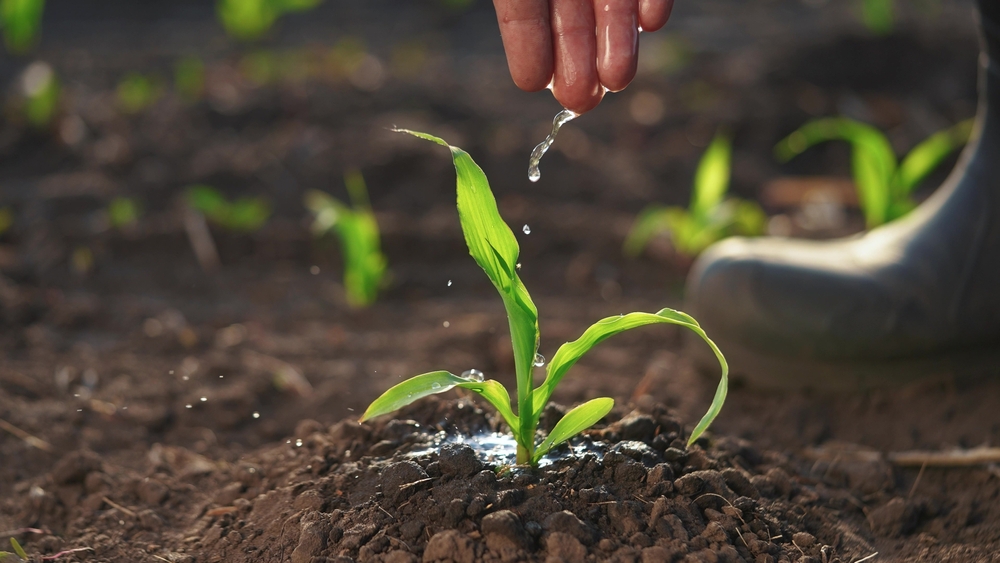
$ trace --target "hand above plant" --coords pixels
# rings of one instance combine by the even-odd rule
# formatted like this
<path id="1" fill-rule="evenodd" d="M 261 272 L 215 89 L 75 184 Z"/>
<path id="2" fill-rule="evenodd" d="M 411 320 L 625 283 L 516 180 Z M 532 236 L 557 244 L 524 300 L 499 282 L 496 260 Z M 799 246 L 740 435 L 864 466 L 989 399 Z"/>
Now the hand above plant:
<path id="1" fill-rule="evenodd" d="M 449 147 L 457 173 L 457 204 L 461 226 L 471 255 L 485 272 L 500 294 L 507 312 L 514 356 L 517 387 L 517 414 L 512 410 L 509 392 L 496 380 L 485 380 L 479 372 L 470 371 L 468 376 L 460 377 L 446 371 L 436 371 L 416 376 L 392 387 L 372 403 L 361 418 L 362 421 L 397 410 L 424 397 L 459 387 L 478 393 L 495 407 L 511 430 L 517 443 L 517 463 L 535 465 L 548 451 L 596 423 L 610 411 L 614 404 L 611 398 L 593 399 L 569 411 L 542 442 L 536 445 L 535 436 L 539 418 L 556 387 L 572 366 L 589 350 L 610 336 L 635 328 L 652 324 L 672 324 L 687 328 L 703 339 L 712 349 L 721 366 L 721 379 L 711 406 L 690 435 L 689 444 L 697 439 L 711 423 L 720 411 L 727 393 L 728 367 L 722 354 L 691 316 L 668 308 L 655 313 L 633 313 L 605 318 L 588 328 L 577 340 L 562 345 L 547 365 L 545 381 L 534 388 L 533 368 L 537 366 L 539 334 L 537 309 L 517 273 L 519 247 L 514 234 L 501 217 L 484 173 L 466 152 L 430 135 L 409 131 L 401 131 Z"/>
<path id="2" fill-rule="evenodd" d="M 554 96 L 565 107 L 579 115 L 599 105 L 606 89 L 614 92 L 624 89 L 634 77 L 638 60 L 639 31 L 655 31 L 666 25 L 674 0 L 493 0 L 512 78 L 519 88 L 531 92 L 542 90 L 550 85 Z"/>

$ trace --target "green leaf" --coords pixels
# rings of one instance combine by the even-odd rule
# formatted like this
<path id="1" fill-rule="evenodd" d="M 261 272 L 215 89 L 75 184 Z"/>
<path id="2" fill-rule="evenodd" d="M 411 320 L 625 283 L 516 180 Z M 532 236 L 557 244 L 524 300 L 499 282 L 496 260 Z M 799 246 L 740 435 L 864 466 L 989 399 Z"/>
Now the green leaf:
<path id="1" fill-rule="evenodd" d="M 28 556 L 19 543 L 15 538 L 11 537 L 10 542 L 13 548 L 15 553 L 21 558 L 28 561 Z"/>
<path id="2" fill-rule="evenodd" d="M 732 148 L 729 136 L 719 132 L 715 137 L 704 154 L 700 162 L 695 176 L 693 193 L 690 208 L 692 215 L 699 219 L 707 218 L 710 213 L 722 200 L 729 187 L 731 171 Z"/>
<path id="3" fill-rule="evenodd" d="M 859 198 L 869 228 L 886 222 L 886 214 L 892 195 L 890 191 L 897 166 L 897 160 L 888 139 L 879 131 L 870 125 L 846 118 L 828 118 L 808 122 L 776 145 L 775 152 L 778 160 L 787 161 L 814 145 L 824 141 L 841 140 L 849 142 L 852 147 L 852 167 L 855 181 L 859 190 Z"/>
<path id="4" fill-rule="evenodd" d="M 31 49 L 37 42 L 44 9 L 44 0 L 0 0 L 0 27 L 3 33 L 6 46 L 11 53 L 22 54 Z"/>
<path id="5" fill-rule="evenodd" d="M 206 185 L 195 185 L 188 188 L 186 192 L 186 199 L 189 206 L 213 220 L 223 217 L 227 213 L 228 203 L 224 196 L 216 189 Z"/>
<path id="6" fill-rule="evenodd" d="M 694 318 L 682 312 L 664 308 L 655 314 L 645 313 L 632 313 L 625 315 L 605 318 L 589 327 L 577 340 L 562 345 L 548 364 L 546 380 L 535 390 L 533 401 L 533 413 L 536 418 L 540 416 L 542 410 L 561 380 L 572 366 L 588 351 L 609 337 L 631 329 L 653 324 L 671 324 L 688 328 L 704 340 L 710 347 L 720 363 L 721 369 L 721 380 L 712 404 L 692 433 L 689 443 L 695 441 L 712 422 L 722 407 L 728 390 L 728 365 L 722 353 L 706 334 Z"/>
<path id="7" fill-rule="evenodd" d="M 269 217 L 271 212 L 269 204 L 262 198 L 240 198 L 228 206 L 228 212 L 220 223 L 230 230 L 240 232 L 252 232 L 262 227 Z"/>
<path id="8" fill-rule="evenodd" d="M 907 195 L 946 158 L 954 151 L 965 145 L 970 138 L 974 125 L 974 120 L 970 119 L 962 122 L 948 129 L 935 133 L 912 149 L 900 164 L 895 183 L 900 189 L 901 193 Z"/>
<path id="9" fill-rule="evenodd" d="M 537 448 L 532 459 L 533 465 L 554 447 L 571 438 L 594 424 L 608 414 L 615 404 L 612 398 L 597 398 L 582 404 L 569 411 L 555 426 L 548 436 Z"/>
<path id="10" fill-rule="evenodd" d="M 516 435 L 518 428 L 518 420 L 511 410 L 509 395 L 503 385 L 493 380 L 481 381 L 472 381 L 445 371 L 436 371 L 412 377 L 392 387 L 371 403 L 359 421 L 363 422 L 372 418 L 390 413 L 428 396 L 446 392 L 456 387 L 468 389 L 480 395 L 495 407 Z"/>
<path id="11" fill-rule="evenodd" d="M 635 220 L 623 244 L 623 252 L 630 257 L 637 257 L 653 237 L 669 228 L 666 219 L 666 208 L 660 205 L 650 205 L 641 211 Z"/>
<path id="12" fill-rule="evenodd" d="M 528 453 L 532 452 L 536 419 L 524 419 L 525 414 L 532 413 L 532 373 L 534 358 L 538 345 L 537 310 L 526 289 L 516 273 L 519 248 L 516 237 L 500 215 L 486 176 L 468 153 L 457 147 L 450 146 L 444 140 L 428 134 L 401 129 L 397 130 L 450 148 L 457 176 L 457 205 L 463 233 L 471 255 L 488 276 L 502 297 L 508 316 L 515 362 L 519 414 L 522 418 L 516 440 Z"/>
<path id="13" fill-rule="evenodd" d="M 352 171 L 345 174 L 345 182 L 354 207 L 350 208 L 334 198 L 322 192 L 314 190 L 306 193 L 305 200 L 306 206 L 316 215 L 311 229 L 318 236 L 335 231 L 340 241 L 344 262 L 344 285 L 349 304 L 356 307 L 364 307 L 374 303 L 387 271 L 387 259 L 381 252 L 380 233 L 376 218 L 369 205 L 366 186 L 360 172 Z"/>

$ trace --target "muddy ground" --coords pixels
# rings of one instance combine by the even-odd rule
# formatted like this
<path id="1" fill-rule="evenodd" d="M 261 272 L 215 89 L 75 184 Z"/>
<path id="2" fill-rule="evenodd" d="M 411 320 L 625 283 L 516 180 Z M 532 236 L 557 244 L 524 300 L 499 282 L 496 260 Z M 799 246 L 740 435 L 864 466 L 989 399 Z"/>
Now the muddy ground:
<path id="1" fill-rule="evenodd" d="M 52 63 L 67 91 L 58 120 L 34 131 L 9 106 L 0 125 L 0 206 L 12 209 L 15 224 L 0 239 L 0 535 L 16 537 L 34 559 L 69 561 L 666 561 L 994 561 L 1000 548 L 1000 472 L 992 465 L 950 470 L 892 464 L 894 451 L 970 448 L 1000 442 L 1000 379 L 958 380 L 948 374 L 904 388 L 836 395 L 752 390 L 735 378 L 727 405 L 709 434 L 688 450 L 684 439 L 709 402 L 716 380 L 690 368 L 678 329 L 651 328 L 616 337 L 582 360 L 554 396 L 560 406 L 605 394 L 618 402 L 606 421 L 544 468 L 532 472 L 484 462 L 454 437 L 503 430 L 473 397 L 450 394 L 412 406 L 397 416 L 359 425 L 356 417 L 377 394 L 403 377 L 436 369 L 478 369 L 510 386 L 513 368 L 502 305 L 464 247 L 454 208 L 454 175 L 446 153 L 387 130 L 392 125 L 427 130 L 467 149 L 483 166 L 521 245 L 522 278 L 538 304 L 545 356 L 604 315 L 681 306 L 686 263 L 660 244 L 638 260 L 626 260 L 619 249 L 633 216 L 649 202 L 684 203 L 698 156 L 720 125 L 735 135 L 734 192 L 766 202 L 767 184 L 784 176 L 849 174 L 849 152 L 833 144 L 782 167 L 771 158 L 772 144 L 811 116 L 843 114 L 877 123 L 901 153 L 934 131 L 974 114 L 976 38 L 969 2 L 943 2 L 937 13 L 907 6 L 896 34 L 872 37 L 846 3 L 712 1 L 679 3 L 670 32 L 643 37 L 645 57 L 635 84 L 566 128 L 535 186 L 526 179 L 526 156 L 558 108 L 545 94 L 520 94 L 509 82 L 488 2 L 455 13 L 432 2 L 379 1 L 345 7 L 332 0 L 312 14 L 288 19 L 257 47 L 236 46 L 222 36 L 208 7 L 192 2 L 113 5 L 51 2 L 44 39 L 35 57 L 0 59 L 0 77 L 14 99 L 19 73 L 36 58 Z M 312 238 L 301 194 L 317 187 L 343 197 L 342 174 L 356 167 L 366 176 L 392 270 L 391 284 L 369 310 L 351 310 L 344 301 L 336 242 Z M 274 217 L 257 233 L 214 231 L 222 267 L 205 273 L 191 251 L 177 200 L 183 187 L 206 182 L 232 195 L 263 195 L 273 203 Z M 174 60 L 193 51 L 207 64 L 205 95 L 192 103 L 168 91 L 151 106 L 129 116 L 116 103 L 114 84 L 129 71 L 158 73 L 167 83 Z M 363 72 L 316 62 L 348 35 L 361 40 L 370 56 Z M 311 62 L 262 78 L 249 72 L 245 56 L 261 47 Z M 853 208 L 826 231 L 807 228 L 792 209 L 769 206 L 803 237 L 852 232 L 862 224 Z M 106 206 L 115 196 L 135 197 L 144 210 L 137 226 L 110 228 Z M 558 405 L 546 412 L 548 426 L 563 412 Z"/>

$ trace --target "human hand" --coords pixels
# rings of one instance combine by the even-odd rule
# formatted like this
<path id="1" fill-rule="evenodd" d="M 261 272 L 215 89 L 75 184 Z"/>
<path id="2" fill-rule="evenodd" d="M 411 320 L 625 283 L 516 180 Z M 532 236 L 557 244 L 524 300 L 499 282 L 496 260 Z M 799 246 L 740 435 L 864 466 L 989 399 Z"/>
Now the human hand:
<path id="1" fill-rule="evenodd" d="M 634 77 L 637 63 L 639 30 L 654 31 L 666 25 L 674 0 L 493 0 L 512 78 L 519 88 L 533 93 L 550 85 L 553 95 L 564 107 L 577 113 L 583 113 L 596 107 L 603 97 L 605 89 L 615 92 L 624 89 Z"/>

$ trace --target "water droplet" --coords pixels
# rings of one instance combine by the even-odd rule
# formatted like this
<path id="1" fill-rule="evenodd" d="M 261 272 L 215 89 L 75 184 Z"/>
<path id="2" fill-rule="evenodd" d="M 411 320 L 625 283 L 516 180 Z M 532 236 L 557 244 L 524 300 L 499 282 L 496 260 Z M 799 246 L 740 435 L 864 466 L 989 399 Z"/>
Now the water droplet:
<path id="1" fill-rule="evenodd" d="M 522 266 L 522 264 L 518 262 L 517 264 L 516 262 L 515 268 L 516 270 L 520 270 Z"/>
<path id="2" fill-rule="evenodd" d="M 411 392 L 412 393 L 408 393 L 407 396 L 408 398 L 412 398 L 413 397 L 413 393 Z"/>
<path id="3" fill-rule="evenodd" d="M 437 382 L 433 382 L 431 385 L 431 389 L 434 390 L 438 390 L 441 388 L 441 384 Z"/>
<path id="4" fill-rule="evenodd" d="M 545 365 L 546 364 L 546 360 L 544 356 L 540 353 L 536 353 L 534 359 L 534 366 L 537 367 L 541 367 Z"/>
<path id="5" fill-rule="evenodd" d="M 187 404 L 186 403 L 185 408 L 190 409 L 192 408 L 192 405 L 191 404 Z"/>
<path id="6" fill-rule="evenodd" d="M 320 272 L 320 268 L 316 265 L 314 265 L 310 267 L 310 273 L 313 275 L 318 275 Z"/>
<path id="7" fill-rule="evenodd" d="M 541 177 L 539 165 L 541 159 L 554 142 L 556 136 L 563 125 L 579 115 L 565 108 L 554 117 L 551 131 L 544 141 L 537 145 L 532 152 L 529 161 L 528 176 L 530 181 L 537 182 Z"/>
<path id="8" fill-rule="evenodd" d="M 461 374 L 462 378 L 472 381 L 480 382 L 484 381 L 484 373 L 477 369 L 471 369 L 466 371 Z"/>
<path id="9" fill-rule="evenodd" d="M 452 286 L 452 280 L 448 280 L 447 285 L 448 287 Z"/>
<path id="10" fill-rule="evenodd" d="M 207 402 L 208 398 L 206 397 L 201 397 L 200 400 L 202 402 Z"/>
<path id="11" fill-rule="evenodd" d="M 295 444 L 296 447 L 301 447 L 303 444 L 303 440 L 301 439 L 296 439 Z"/>
<path id="12" fill-rule="evenodd" d="M 444 321 L 443 323 L 443 327 L 447 328 L 450 327 L 450 322 L 448 321 Z"/>
<path id="13" fill-rule="evenodd" d="M 531 230 L 529 225 L 525 224 L 522 229 L 523 233 L 527 235 L 531 233 Z"/>
<path id="14" fill-rule="evenodd" d="M 252 416 L 253 416 L 254 419 L 259 419 L 260 417 L 260 413 L 258 412 L 254 412 Z"/>

